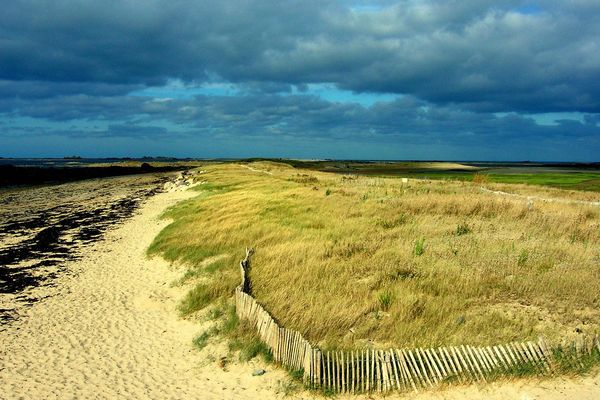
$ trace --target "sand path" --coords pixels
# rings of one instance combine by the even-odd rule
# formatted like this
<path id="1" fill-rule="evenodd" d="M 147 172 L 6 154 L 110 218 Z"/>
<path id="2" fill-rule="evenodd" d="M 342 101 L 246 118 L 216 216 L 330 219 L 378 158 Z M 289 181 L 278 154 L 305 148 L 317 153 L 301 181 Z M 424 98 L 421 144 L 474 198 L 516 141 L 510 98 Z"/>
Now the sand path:
<path id="1" fill-rule="evenodd" d="M 225 372 L 214 361 L 227 354 L 224 344 L 213 344 L 201 351 L 195 350 L 191 344 L 193 337 L 202 331 L 201 323 L 178 319 L 175 306 L 183 291 L 169 286 L 181 274 L 161 259 L 146 260 L 145 249 L 167 222 L 157 220 L 160 213 L 168 206 L 193 195 L 189 191 L 157 194 L 147 201 L 133 218 L 106 234 L 105 239 L 91 246 L 84 258 L 69 267 L 77 273 L 60 278 L 56 295 L 36 304 L 0 333 L 0 399 L 261 399 L 282 398 L 287 377 L 284 372 L 256 361 L 230 365 Z M 600 377 L 588 377 L 575 381 L 564 379 L 536 382 L 500 383 L 485 387 L 471 386 L 420 394 L 396 395 L 386 398 L 439 399 L 558 399 L 564 398 L 600 399 Z M 313 394 L 297 390 L 290 398 L 313 398 Z M 255 378 L 251 372 L 259 367 L 269 371 L 264 375 Z"/>
<path id="2" fill-rule="evenodd" d="M 270 372 L 257 378 L 251 375 L 256 363 L 234 365 L 226 372 L 217 367 L 213 360 L 227 353 L 223 345 L 199 352 L 192 347 L 192 339 L 202 331 L 200 324 L 179 319 L 174 307 L 182 292 L 168 285 L 182 272 L 173 271 L 165 261 L 158 259 L 147 260 L 144 251 L 166 223 L 157 218 L 164 209 L 177 201 L 191 196 L 192 192 L 174 192 L 156 195 L 147 201 L 133 218 L 105 235 L 105 239 L 91 246 L 83 259 L 68 266 L 76 273 L 59 279 L 58 294 L 24 311 L 22 317 L 10 324 L 0 335 L 0 399 L 111 399 L 256 398 L 273 397 L 279 386 L 279 381 L 287 379 L 284 373 L 264 366 Z"/>

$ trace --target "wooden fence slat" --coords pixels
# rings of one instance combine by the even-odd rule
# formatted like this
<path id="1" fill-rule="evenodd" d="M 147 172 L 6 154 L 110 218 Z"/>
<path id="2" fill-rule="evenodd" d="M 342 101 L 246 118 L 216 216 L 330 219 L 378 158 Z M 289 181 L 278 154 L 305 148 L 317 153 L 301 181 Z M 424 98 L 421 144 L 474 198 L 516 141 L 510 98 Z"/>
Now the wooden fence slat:
<path id="1" fill-rule="evenodd" d="M 315 365 L 316 373 L 314 377 L 315 385 L 316 388 L 323 388 L 325 387 L 323 379 L 324 378 L 323 371 L 321 367 L 322 360 L 321 355 L 322 354 L 319 349 L 315 348 L 314 350 L 315 354 Z"/>
<path id="2" fill-rule="evenodd" d="M 426 380 L 423 375 L 422 376 L 421 370 L 417 362 L 410 349 L 408 349 L 407 352 L 408 355 L 415 374 L 419 379 L 419 382 L 420 380 L 422 386 L 426 386 L 428 384 L 431 386 L 433 386 L 430 381 Z"/>
<path id="3" fill-rule="evenodd" d="M 419 366 L 418 369 L 420 369 L 422 373 L 429 385 L 433 387 L 434 386 L 429 377 L 429 374 L 427 373 L 427 369 L 422 357 L 421 356 L 421 350 L 422 349 L 419 348 L 415 349 L 415 353 L 419 362 Z M 435 383 L 435 377 L 432 376 L 432 378 Z"/>
<path id="4" fill-rule="evenodd" d="M 542 351 L 540 349 L 537 345 L 536 343 L 530 341 L 529 340 L 528 345 L 532 353 L 539 363 L 550 373 L 551 369 L 549 364 L 545 358 Z"/>
<path id="5" fill-rule="evenodd" d="M 288 368 L 293 367 L 293 332 L 287 329 L 286 328 L 287 338 L 288 355 L 287 362 L 287 366 Z"/>
<path id="6" fill-rule="evenodd" d="M 455 347 L 451 345 L 450 350 L 450 352 L 453 358 L 453 361 L 455 361 L 455 365 L 458 371 L 459 377 L 464 377 L 464 379 L 469 379 L 470 376 L 468 371 L 468 367 L 465 363 L 464 365 L 464 360 L 462 360 L 462 356 L 459 357 L 459 355 Z M 463 364 L 464 366 L 464 371 L 463 368 Z"/>
<path id="7" fill-rule="evenodd" d="M 393 372 L 393 375 L 395 379 L 396 387 L 398 390 L 402 390 L 400 382 L 401 382 L 401 378 L 399 377 L 399 373 L 395 355 L 393 349 L 389 349 L 390 354 L 391 364 Z"/>
<path id="8" fill-rule="evenodd" d="M 514 353 L 515 357 L 517 360 L 517 365 L 523 363 L 527 363 L 527 359 L 525 357 L 517 347 L 515 342 L 511 342 L 513 343 L 510 343 L 510 347 Z"/>
<path id="9" fill-rule="evenodd" d="M 443 380 L 448 374 L 445 367 L 441 361 L 441 359 L 434 348 L 431 348 L 430 351 L 432 355 L 435 360 L 440 372 L 440 381 L 444 381 Z"/>
<path id="10" fill-rule="evenodd" d="M 344 354 L 345 356 L 345 351 L 342 351 L 340 355 L 341 363 L 341 390 L 343 393 L 347 391 L 347 379 L 346 368 L 345 359 Z"/>
<path id="11" fill-rule="evenodd" d="M 312 362 L 311 369 L 311 383 L 313 388 L 319 388 L 318 378 L 319 378 L 318 358 L 317 349 L 313 348 L 311 350 L 312 357 L 311 358 Z"/>
<path id="12" fill-rule="evenodd" d="M 376 360 L 375 351 L 374 349 L 370 349 L 371 355 L 370 353 L 371 365 L 371 374 L 370 378 L 371 382 L 371 388 L 373 391 L 377 390 L 378 383 L 376 379 L 377 374 L 376 371 Z"/>
<path id="13" fill-rule="evenodd" d="M 300 348 L 302 345 L 302 341 L 300 340 L 298 332 L 292 330 L 292 369 L 296 371 L 300 369 L 302 360 L 301 355 Z"/>
<path id="14" fill-rule="evenodd" d="M 297 359 L 296 350 L 297 344 L 296 339 L 296 335 L 294 331 L 289 331 L 290 337 L 290 355 L 289 366 L 292 370 L 296 370 L 297 368 Z"/>
<path id="15" fill-rule="evenodd" d="M 331 355 L 329 350 L 327 353 L 327 370 L 328 388 L 331 390 L 333 390 L 332 368 L 331 361 Z"/>
<path id="16" fill-rule="evenodd" d="M 282 327 L 282 352 L 283 350 L 282 359 L 282 364 L 285 366 L 289 365 L 288 361 L 289 359 L 288 335 L 287 329 L 283 328 Z"/>
<path id="17" fill-rule="evenodd" d="M 510 356 L 513 361 L 513 365 L 516 366 L 518 365 L 520 361 L 521 361 L 512 345 L 512 343 L 507 343 L 509 344 L 504 345 Z"/>
<path id="18" fill-rule="evenodd" d="M 491 373 L 491 368 L 483 351 L 482 348 L 478 347 L 473 347 L 473 350 L 481 363 L 481 365 L 484 371 L 489 373 L 490 371 Z"/>
<path id="19" fill-rule="evenodd" d="M 500 351 L 503 355 L 505 360 L 507 361 L 509 369 L 510 368 L 512 368 L 514 364 L 513 359 L 507 350 L 504 346 L 505 345 L 500 345 L 496 346 L 498 347 Z"/>
<path id="20" fill-rule="evenodd" d="M 465 355 L 467 359 L 470 363 L 474 370 L 482 380 L 486 380 L 485 379 L 483 372 L 482 372 L 478 362 L 470 346 L 461 346 L 461 348 L 466 348 Z"/>
<path id="21" fill-rule="evenodd" d="M 442 353 L 444 357 L 444 360 L 449 376 L 453 376 L 457 378 L 458 380 L 462 382 L 462 379 L 459 375 L 458 371 L 456 367 L 453 359 L 450 353 L 446 347 L 441 347 L 440 349 L 440 353 Z"/>
<path id="22" fill-rule="evenodd" d="M 376 390 L 381 393 L 381 361 L 378 350 L 373 350 L 374 367 L 375 375 L 374 373 L 375 379 L 374 377 L 376 384 Z"/>
<path id="23" fill-rule="evenodd" d="M 364 384 L 365 387 L 364 392 L 367 393 L 370 391 L 370 372 L 369 367 L 370 369 L 369 349 L 364 349 L 364 353 L 362 362 L 363 362 Z"/>
<path id="24" fill-rule="evenodd" d="M 439 359 L 441 360 L 443 368 L 443 372 L 445 377 L 451 376 L 453 374 L 449 363 L 451 362 L 447 357 L 446 359 L 446 355 L 444 352 L 442 347 L 437 348 L 437 355 L 439 355 Z M 434 355 L 436 354 L 435 352 Z"/>
<path id="25" fill-rule="evenodd" d="M 391 379 L 392 377 L 390 373 L 390 369 L 391 367 L 389 358 L 389 354 L 385 351 L 380 351 L 382 359 L 382 370 L 383 390 L 386 392 L 391 390 L 393 386 Z"/>
<path id="26" fill-rule="evenodd" d="M 487 375 L 487 370 L 486 366 L 481 357 L 481 354 L 476 350 L 478 349 L 474 346 L 468 346 L 466 347 L 472 351 L 473 357 L 475 361 L 475 365 L 481 369 L 481 372 L 484 377 Z"/>
<path id="27" fill-rule="evenodd" d="M 424 354 L 424 358 L 427 364 L 432 376 L 436 382 L 437 383 L 441 382 L 443 378 L 437 365 L 431 353 L 430 349 L 424 349 L 426 350 L 421 350 Z"/>
<path id="28" fill-rule="evenodd" d="M 385 391 L 384 370 L 384 360 L 382 359 L 382 355 L 380 350 L 376 350 L 377 369 L 376 370 L 377 372 L 378 392 L 382 392 Z"/>
<path id="29" fill-rule="evenodd" d="M 510 370 L 509 369 L 509 365 L 506 360 L 505 360 L 498 347 L 499 346 L 493 346 L 492 348 L 496 355 L 496 356 L 500 363 L 502 368 L 506 371 Z"/>
<path id="30" fill-rule="evenodd" d="M 413 380 L 413 377 L 408 364 L 409 363 L 406 357 L 404 350 L 396 350 L 396 353 L 400 361 L 401 372 L 403 370 L 406 378 L 415 392 L 418 392 L 417 386 L 415 382 L 416 376 Z"/>
<path id="31" fill-rule="evenodd" d="M 341 355 L 340 350 L 336 351 L 336 373 L 337 390 L 338 392 L 342 392 L 342 375 L 343 369 L 341 363 Z"/>
<path id="32" fill-rule="evenodd" d="M 349 377 L 349 389 L 350 393 L 355 393 L 356 368 L 355 365 L 354 350 L 351 350 L 349 354 L 350 355 L 348 373 Z"/>
<path id="33" fill-rule="evenodd" d="M 393 350 L 392 348 L 397 365 L 398 371 L 403 388 L 407 391 L 410 389 L 410 383 L 402 364 L 402 359 L 399 350 Z"/>
<path id="34" fill-rule="evenodd" d="M 364 364 L 364 356 L 364 349 L 361 349 L 359 360 L 360 380 L 359 391 L 361 392 L 365 392 L 366 390 L 366 386 Z"/>
<path id="35" fill-rule="evenodd" d="M 370 349 L 366 349 L 366 390 L 368 393 L 371 389 L 370 369 Z"/>
<path id="36" fill-rule="evenodd" d="M 539 345 L 547 361 L 550 368 L 550 369 L 554 369 L 555 366 L 551 351 L 549 349 L 543 337 L 540 336 L 538 340 Z M 599 346 L 599 350 L 600 352 L 600 348 Z"/>
<path id="37" fill-rule="evenodd" d="M 373 392 L 377 390 L 376 372 L 375 371 L 376 366 L 375 353 L 373 349 L 368 349 L 369 355 L 369 364 L 370 362 L 369 371 L 370 371 L 369 378 L 371 390 Z"/>
<path id="38" fill-rule="evenodd" d="M 530 355 L 528 350 L 526 346 L 522 343 L 516 343 L 517 346 L 520 350 L 524 356 L 526 361 L 530 362 L 531 364 L 535 365 L 535 362 L 532 356 Z"/>
<path id="39" fill-rule="evenodd" d="M 481 349 L 481 351 L 485 357 L 488 363 L 490 370 L 490 372 L 494 372 L 496 369 L 496 363 L 493 358 L 489 351 L 488 352 L 488 347 L 484 346 L 482 346 Z"/>

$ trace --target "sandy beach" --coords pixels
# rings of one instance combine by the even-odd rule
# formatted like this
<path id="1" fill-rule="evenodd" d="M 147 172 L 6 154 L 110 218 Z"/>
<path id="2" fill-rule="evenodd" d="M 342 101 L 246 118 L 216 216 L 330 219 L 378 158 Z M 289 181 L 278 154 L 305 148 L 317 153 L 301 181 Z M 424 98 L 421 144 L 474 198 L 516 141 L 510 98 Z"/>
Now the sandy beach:
<path id="1" fill-rule="evenodd" d="M 226 343 L 211 344 L 199 352 L 192 345 L 193 338 L 203 331 L 203 322 L 180 319 L 175 308 L 185 289 L 170 286 L 184 272 L 161 259 L 148 259 L 144 252 L 152 240 L 168 222 L 158 218 L 163 210 L 179 201 L 194 195 L 190 190 L 156 194 L 147 200 L 131 219 L 107 232 L 103 239 L 89 246 L 80 259 L 72 261 L 69 266 L 75 273 L 59 277 L 55 285 L 57 294 L 27 308 L 19 319 L 9 322 L 0 333 L 0 399 L 11 399 L 260 399 L 285 397 L 289 379 L 285 372 L 258 360 L 247 363 L 231 362 L 223 370 L 217 361 L 228 355 Z M 433 399 L 595 399 L 600 398 L 600 379 L 597 375 L 574 380 L 562 378 L 550 380 L 495 383 L 485 387 L 459 387 L 427 393 L 388 396 L 387 398 Z M 315 394 L 297 389 L 286 398 L 313 398 Z M 253 376 L 252 371 L 263 367 L 267 372 L 261 376 Z"/>

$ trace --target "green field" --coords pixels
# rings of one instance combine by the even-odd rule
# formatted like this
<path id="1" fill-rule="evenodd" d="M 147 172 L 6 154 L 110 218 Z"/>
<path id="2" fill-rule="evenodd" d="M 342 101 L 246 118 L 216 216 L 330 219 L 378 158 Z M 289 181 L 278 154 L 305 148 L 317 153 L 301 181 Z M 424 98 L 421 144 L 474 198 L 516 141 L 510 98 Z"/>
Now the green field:
<path id="1" fill-rule="evenodd" d="M 595 192 L 563 190 L 534 185 L 493 183 L 496 176 L 490 173 L 489 181 L 470 182 L 478 171 L 454 172 L 464 180 L 400 180 L 401 172 L 391 178 L 353 173 L 334 173 L 295 168 L 279 162 L 208 164 L 199 179 L 207 182 L 196 187 L 199 195 L 174 207 L 165 216 L 175 220 L 157 237 L 149 252 L 182 264 L 182 278 L 176 283 L 190 289 L 179 310 L 186 316 L 211 310 L 223 314 L 239 281 L 238 263 L 246 246 L 256 247 L 251 274 L 254 296 L 285 326 L 299 331 L 312 342 L 326 348 L 344 348 L 470 344 L 492 344 L 543 336 L 555 340 L 579 330 L 592 334 L 600 329 L 600 271 L 597 267 L 600 256 L 600 208 L 580 203 L 599 200 Z M 434 175 L 447 179 L 451 176 L 436 164 L 428 171 L 413 172 L 409 178 Z M 496 195 L 481 190 L 482 186 L 523 197 Z M 529 205 L 525 195 L 558 201 L 537 201 Z M 518 175 L 498 175 L 518 179 Z"/>

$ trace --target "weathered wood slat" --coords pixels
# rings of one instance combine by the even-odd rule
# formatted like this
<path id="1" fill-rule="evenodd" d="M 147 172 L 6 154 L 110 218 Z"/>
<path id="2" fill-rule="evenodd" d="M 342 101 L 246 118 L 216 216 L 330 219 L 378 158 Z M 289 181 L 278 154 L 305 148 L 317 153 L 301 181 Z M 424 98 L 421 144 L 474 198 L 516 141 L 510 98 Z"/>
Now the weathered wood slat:
<path id="1" fill-rule="evenodd" d="M 431 381 L 427 380 L 422 373 L 421 368 L 417 362 L 415 357 L 414 357 L 412 352 L 409 348 L 407 351 L 413 371 L 415 375 L 413 376 L 417 376 L 422 386 L 427 386 L 428 383 L 431 387 L 432 385 Z"/>
<path id="2" fill-rule="evenodd" d="M 408 361 L 405 354 L 404 350 L 396 350 L 396 353 L 400 361 L 400 366 L 402 371 L 403 370 L 404 371 L 404 375 L 411 386 L 415 392 L 418 392 L 417 385 L 415 382 L 416 378 L 416 377 L 413 379 L 412 373 L 409 366 Z"/>
<path id="3" fill-rule="evenodd" d="M 449 364 L 445 354 L 443 351 L 443 347 L 442 349 L 441 347 L 437 349 L 433 349 L 434 355 L 440 364 L 444 378 L 448 377 L 448 376 L 452 375 L 452 372 Z"/>
<path id="4" fill-rule="evenodd" d="M 418 370 L 420 370 L 423 375 L 430 386 L 434 386 L 431 380 L 432 378 L 434 380 L 433 381 L 437 383 L 435 379 L 436 378 L 432 376 L 431 379 L 430 379 L 429 375 L 432 374 L 428 372 L 426 365 L 423 360 L 424 357 L 421 356 L 421 350 L 422 349 L 419 348 L 415 349 L 415 353 L 419 362 Z"/>
<path id="5" fill-rule="evenodd" d="M 473 373 L 477 380 L 482 381 L 480 380 L 485 380 L 484 376 L 474 355 L 470 350 L 470 346 L 461 346 L 465 359 L 469 364 L 470 368 L 473 372 Z"/>
<path id="6" fill-rule="evenodd" d="M 461 383 L 463 380 L 461 376 L 460 377 L 459 371 L 456 366 L 455 361 L 446 347 L 442 347 L 441 350 L 444 353 L 445 359 L 452 372 L 451 375 L 456 376 L 459 380 Z"/>
<path id="7" fill-rule="evenodd" d="M 507 371 L 510 369 L 510 365 L 503 355 L 499 349 L 499 346 L 493 346 L 492 348 L 495 353 L 498 360 L 504 370 Z"/>
<path id="8" fill-rule="evenodd" d="M 391 363 L 393 374 L 393 376 L 395 380 L 396 387 L 399 391 L 403 389 L 403 387 L 401 387 L 401 376 L 399 373 L 398 367 L 395 355 L 393 349 L 390 349 L 389 351 Z"/>

